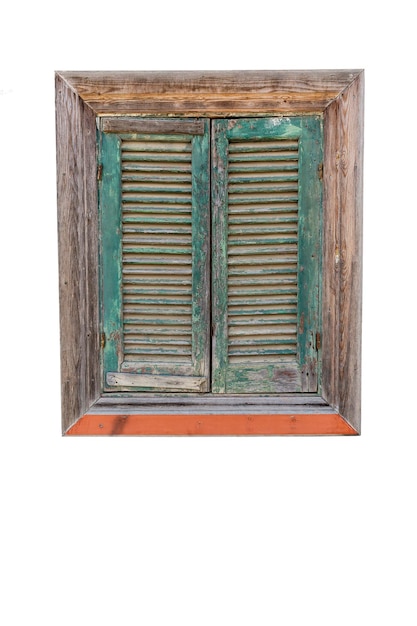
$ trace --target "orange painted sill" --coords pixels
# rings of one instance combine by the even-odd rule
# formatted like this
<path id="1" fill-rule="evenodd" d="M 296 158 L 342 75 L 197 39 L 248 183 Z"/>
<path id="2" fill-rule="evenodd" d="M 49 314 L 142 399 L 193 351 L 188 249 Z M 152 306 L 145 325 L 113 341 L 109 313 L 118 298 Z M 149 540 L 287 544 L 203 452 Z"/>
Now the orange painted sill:
<path id="1" fill-rule="evenodd" d="M 328 413 L 279 413 L 261 414 L 257 413 L 221 414 L 151 414 L 147 413 L 119 414 L 85 414 L 75 424 L 71 426 L 65 434 L 70 436 L 85 435 L 100 435 L 104 436 L 125 435 L 265 435 L 355 435 L 359 434 L 338 412 Z"/>

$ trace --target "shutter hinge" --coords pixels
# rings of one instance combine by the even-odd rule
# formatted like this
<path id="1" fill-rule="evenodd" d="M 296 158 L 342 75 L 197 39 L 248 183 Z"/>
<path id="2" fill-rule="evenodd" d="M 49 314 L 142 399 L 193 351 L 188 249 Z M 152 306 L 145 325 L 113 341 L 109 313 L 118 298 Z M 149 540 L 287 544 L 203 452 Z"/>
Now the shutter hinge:
<path id="1" fill-rule="evenodd" d="M 317 331 L 315 337 L 316 351 L 319 351 L 321 348 L 321 333 Z"/>
<path id="2" fill-rule="evenodd" d="M 104 332 L 103 331 L 100 335 L 100 345 L 101 349 L 105 349 L 104 348 L 106 344 L 106 336 Z"/>
<path id="3" fill-rule="evenodd" d="M 97 168 L 97 181 L 101 181 L 102 180 L 102 176 L 103 166 L 101 163 Z"/>
<path id="4" fill-rule="evenodd" d="M 318 166 L 318 176 L 319 180 L 322 180 L 323 178 L 323 162 L 321 162 Z"/>

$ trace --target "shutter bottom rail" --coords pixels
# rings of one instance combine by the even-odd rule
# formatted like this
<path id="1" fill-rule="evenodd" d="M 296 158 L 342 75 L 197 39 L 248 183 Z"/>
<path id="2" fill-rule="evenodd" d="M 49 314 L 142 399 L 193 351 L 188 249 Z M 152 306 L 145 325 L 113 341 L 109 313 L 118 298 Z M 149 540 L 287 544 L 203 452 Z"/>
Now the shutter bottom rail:
<path id="1" fill-rule="evenodd" d="M 208 382 L 206 377 L 182 376 L 158 375 L 146 375 L 129 373 L 109 372 L 106 377 L 106 381 L 108 386 L 127 387 L 149 388 L 158 389 L 175 389 L 181 391 L 187 391 L 202 392 L 206 391 Z"/>

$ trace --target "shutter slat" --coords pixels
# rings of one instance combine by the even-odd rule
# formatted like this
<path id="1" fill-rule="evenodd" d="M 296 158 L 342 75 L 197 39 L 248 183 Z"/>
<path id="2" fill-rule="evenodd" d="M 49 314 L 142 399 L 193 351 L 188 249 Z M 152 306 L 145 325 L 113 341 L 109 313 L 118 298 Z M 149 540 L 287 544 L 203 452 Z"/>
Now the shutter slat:
<path id="1" fill-rule="evenodd" d="M 163 361 L 178 358 L 182 362 L 192 362 L 192 286 L 191 273 L 186 288 L 178 286 L 178 277 L 171 288 L 166 286 L 167 270 L 174 263 L 192 266 L 192 224 L 191 220 L 192 202 L 192 146 L 191 137 L 186 141 L 166 141 L 166 138 L 137 140 L 123 139 L 121 147 L 122 221 L 123 225 L 122 246 L 122 283 L 124 330 L 123 348 L 126 360 L 147 360 L 151 359 Z M 184 164 L 188 171 L 180 176 L 165 171 L 161 181 L 161 171 L 167 166 L 177 171 L 176 163 Z M 149 274 L 149 270 L 141 271 L 142 265 L 153 266 L 152 272 L 165 275 L 156 282 Z M 134 174 L 125 175 L 135 167 L 142 162 L 145 170 L 140 171 L 133 169 Z M 172 326 L 180 328 L 181 336 L 172 334 Z M 183 211 L 189 212 L 190 218 L 180 217 Z M 169 217 L 159 215 L 170 211 Z"/>
<path id="2" fill-rule="evenodd" d="M 298 291 L 296 271 L 298 252 L 298 141 L 278 140 L 264 141 L 255 139 L 251 141 L 230 141 L 228 155 L 229 162 L 228 195 L 229 226 L 227 239 L 229 267 L 232 271 L 236 264 L 243 265 L 238 274 L 239 282 L 233 282 L 233 273 L 228 280 L 228 323 L 231 328 L 238 328 L 238 335 L 229 332 L 228 347 L 228 360 L 231 365 L 244 359 L 261 359 L 265 362 L 275 362 L 278 357 L 297 355 L 297 319 Z M 271 279 L 264 269 L 270 264 L 287 264 L 292 262 L 293 266 L 282 271 L 294 274 L 289 285 L 286 274 L 278 271 Z M 248 287 L 248 269 L 255 264 L 259 269 L 255 277 Z M 267 162 L 270 174 L 259 175 L 260 162 Z M 245 163 L 244 173 L 236 174 L 234 164 Z M 241 216 L 245 213 L 255 214 L 256 218 L 245 218 L 235 218 L 237 210 Z M 292 175 L 282 167 L 293 167 L 297 170 Z M 239 326 L 240 322 L 249 317 L 251 323 Z M 270 318 L 266 334 L 264 326 L 266 318 Z M 263 211 L 261 228 L 259 211 Z"/>

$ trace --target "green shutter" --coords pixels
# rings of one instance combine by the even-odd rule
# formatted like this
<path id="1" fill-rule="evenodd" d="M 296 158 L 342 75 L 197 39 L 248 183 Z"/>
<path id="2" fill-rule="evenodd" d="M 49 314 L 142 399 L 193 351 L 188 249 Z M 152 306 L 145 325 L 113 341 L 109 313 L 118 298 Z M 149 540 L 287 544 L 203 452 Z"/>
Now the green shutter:
<path id="1" fill-rule="evenodd" d="M 318 388 L 318 358 L 316 338 L 320 330 L 320 239 L 322 212 L 320 169 L 322 158 L 322 123 L 319 115 L 306 117 L 227 120 L 214 120 L 212 182 L 213 238 L 213 392 L 242 393 L 315 392 Z"/>
<path id="2" fill-rule="evenodd" d="M 102 167 L 100 187 L 103 349 L 104 389 L 204 392 L 208 390 L 209 380 L 210 327 L 208 246 L 209 242 L 209 128 L 207 120 L 152 120 L 108 118 L 101 124 L 105 132 L 99 132 L 99 150 Z"/>

